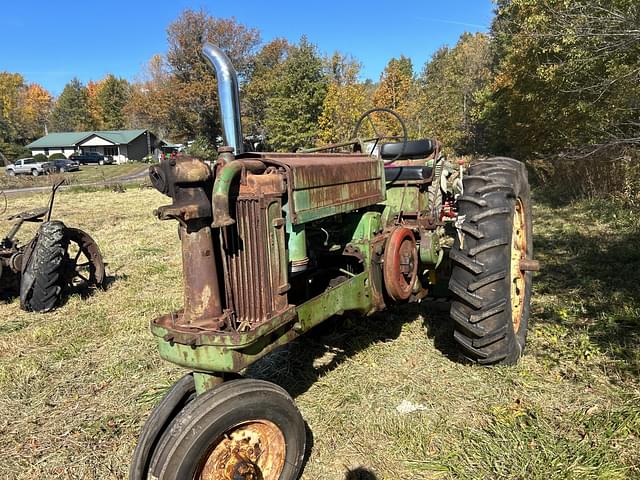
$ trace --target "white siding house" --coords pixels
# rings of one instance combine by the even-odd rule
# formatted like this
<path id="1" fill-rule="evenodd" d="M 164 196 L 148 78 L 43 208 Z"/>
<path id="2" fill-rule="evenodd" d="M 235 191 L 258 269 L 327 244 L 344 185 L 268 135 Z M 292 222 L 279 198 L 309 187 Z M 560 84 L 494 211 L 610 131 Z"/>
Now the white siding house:
<path id="1" fill-rule="evenodd" d="M 33 155 L 42 154 L 49 156 L 55 153 L 61 153 L 68 157 L 75 152 L 96 152 L 106 155 L 111 155 L 116 163 L 123 163 L 133 160 L 140 160 L 148 155 L 159 156 L 161 146 L 166 142 L 160 141 L 151 131 L 141 129 L 139 130 L 99 131 L 83 132 L 59 132 L 51 133 L 27 145 Z"/>

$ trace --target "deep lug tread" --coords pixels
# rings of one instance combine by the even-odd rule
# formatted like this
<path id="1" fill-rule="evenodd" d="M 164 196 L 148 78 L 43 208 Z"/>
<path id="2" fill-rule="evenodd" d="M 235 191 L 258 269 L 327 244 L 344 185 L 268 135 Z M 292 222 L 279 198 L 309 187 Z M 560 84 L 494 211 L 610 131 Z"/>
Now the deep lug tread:
<path id="1" fill-rule="evenodd" d="M 473 226 L 469 223 L 465 222 L 460 228 L 463 232 L 468 234 L 477 239 L 483 239 L 485 236 L 483 232 L 480 229 Z"/>
<path id="2" fill-rule="evenodd" d="M 471 181 L 472 180 L 476 180 L 483 181 L 487 183 L 491 182 L 492 180 L 489 176 L 483 175 L 467 175 L 463 177 L 465 178 L 463 179 Z"/>
<path id="3" fill-rule="evenodd" d="M 452 261 L 466 268 L 475 274 L 479 274 L 484 272 L 484 265 L 467 256 L 459 251 L 451 250 L 449 257 Z"/>
<path id="4" fill-rule="evenodd" d="M 481 243 L 476 247 L 474 247 L 469 250 L 469 254 L 472 256 L 476 256 L 476 255 L 485 251 L 492 248 L 508 244 L 509 240 L 505 238 L 498 238 L 485 243 Z"/>
<path id="5" fill-rule="evenodd" d="M 480 296 L 470 292 L 464 287 L 461 283 L 454 279 L 451 279 L 449 286 L 450 290 L 455 294 L 461 299 L 467 303 L 477 308 L 481 307 L 483 303 L 483 298 Z"/>
<path id="6" fill-rule="evenodd" d="M 495 343 L 505 338 L 507 334 L 507 329 L 505 324 L 504 326 L 500 328 L 490 335 L 486 335 L 478 339 L 474 339 L 472 343 L 474 347 L 479 348 L 483 348 Z"/>
<path id="7" fill-rule="evenodd" d="M 502 215 L 507 215 L 511 213 L 511 209 L 508 207 L 495 207 L 497 208 L 492 208 L 488 210 L 483 211 L 470 217 L 469 221 L 476 223 L 480 221 L 493 216 Z"/>
<path id="8" fill-rule="evenodd" d="M 531 292 L 531 275 L 526 282 L 523 315 L 520 320 L 520 328 L 515 332 L 512 317 L 511 286 L 511 241 L 516 202 L 520 201 L 524 205 L 527 242 L 527 254 L 531 259 L 532 251 L 529 187 L 527 183 L 527 172 L 522 163 L 512 159 L 496 157 L 473 164 L 463 179 L 464 195 L 458 199 L 458 213 L 466 219 L 458 229 L 469 237 L 456 237 L 450 252 L 453 268 L 449 286 L 454 298 L 450 312 L 454 325 L 454 338 L 460 349 L 461 356 L 475 364 L 511 364 L 517 361 L 523 351 L 529 312 L 529 300 Z"/>
<path id="9" fill-rule="evenodd" d="M 503 192 L 509 195 L 514 195 L 515 193 L 513 187 L 509 185 L 503 184 L 490 184 L 483 187 L 478 188 L 475 193 L 483 195 L 490 193 Z"/>
<path id="10" fill-rule="evenodd" d="M 474 197 L 469 195 L 464 195 L 459 198 L 458 199 L 459 202 L 469 202 L 477 205 L 478 206 L 483 207 L 487 206 L 487 201 L 483 199 Z"/>
<path id="11" fill-rule="evenodd" d="M 492 305 L 487 308 L 487 309 L 471 315 L 469 317 L 469 321 L 474 324 L 480 322 L 500 313 L 504 312 L 506 308 L 506 300 L 502 300 Z"/>
<path id="12" fill-rule="evenodd" d="M 451 308 L 450 314 L 452 318 L 460 328 L 468 335 L 473 335 L 479 338 L 484 336 L 487 332 L 481 326 L 477 325 L 471 324 L 466 316 L 461 311 L 461 309 L 454 304 Z"/>
<path id="13" fill-rule="evenodd" d="M 475 359 L 485 359 L 488 357 L 488 353 L 474 347 L 471 340 L 460 332 L 455 330 L 454 334 L 454 338 L 468 353 L 472 354 Z"/>
<path id="14" fill-rule="evenodd" d="M 496 281 L 504 280 L 507 274 L 507 273 L 504 269 L 503 271 L 491 274 L 480 278 L 473 282 L 469 283 L 467 289 L 472 292 L 473 292 Z"/>
<path id="15" fill-rule="evenodd" d="M 45 312 L 49 311 L 55 307 L 59 299 L 62 288 L 63 279 L 61 275 L 67 246 L 64 235 L 64 223 L 57 221 L 50 221 L 42 224 L 35 239 L 32 252 L 22 271 L 20 298 L 22 308 L 28 311 Z"/>

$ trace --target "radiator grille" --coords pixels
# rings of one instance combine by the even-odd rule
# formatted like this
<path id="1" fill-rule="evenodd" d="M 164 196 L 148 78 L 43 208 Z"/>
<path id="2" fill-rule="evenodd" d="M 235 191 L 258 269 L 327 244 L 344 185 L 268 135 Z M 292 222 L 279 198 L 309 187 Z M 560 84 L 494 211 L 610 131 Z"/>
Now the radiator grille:
<path id="1" fill-rule="evenodd" d="M 268 250 L 268 236 L 265 224 L 265 213 L 260 207 L 260 201 L 254 198 L 246 199 L 238 198 L 235 204 L 235 214 L 236 224 L 224 229 L 225 271 L 227 276 L 225 297 L 228 305 L 234 312 L 237 326 L 243 330 L 265 321 L 272 315 L 274 309 L 273 290 Z"/>

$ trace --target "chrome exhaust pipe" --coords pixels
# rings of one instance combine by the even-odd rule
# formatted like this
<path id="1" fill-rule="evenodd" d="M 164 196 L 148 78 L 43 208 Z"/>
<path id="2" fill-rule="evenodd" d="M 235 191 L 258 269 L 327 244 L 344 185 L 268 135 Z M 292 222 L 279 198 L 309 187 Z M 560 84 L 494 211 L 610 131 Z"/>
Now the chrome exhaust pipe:
<path id="1" fill-rule="evenodd" d="M 241 123 L 238 79 L 237 74 L 231 62 L 224 52 L 219 48 L 210 43 L 205 43 L 202 50 L 202 54 L 215 70 L 218 88 L 218 95 L 220 108 L 221 120 L 225 145 L 232 147 L 236 156 L 244 152 L 243 140 Z"/>

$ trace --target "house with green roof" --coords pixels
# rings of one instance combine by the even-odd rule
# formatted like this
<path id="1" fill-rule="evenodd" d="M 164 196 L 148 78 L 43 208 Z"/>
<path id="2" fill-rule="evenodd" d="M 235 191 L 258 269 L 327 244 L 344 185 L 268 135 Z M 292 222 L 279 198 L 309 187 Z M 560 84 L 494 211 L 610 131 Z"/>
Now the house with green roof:
<path id="1" fill-rule="evenodd" d="M 68 157 L 75 152 L 95 152 L 112 156 L 115 162 L 124 163 L 133 160 L 140 160 L 149 155 L 153 155 L 157 158 L 160 153 L 160 149 L 165 143 L 157 138 L 153 133 L 145 129 L 138 129 L 134 130 L 93 131 L 79 132 L 54 132 L 42 137 L 27 145 L 26 148 L 30 149 L 33 155 L 42 154 L 49 156 L 55 153 L 61 153 Z"/>

